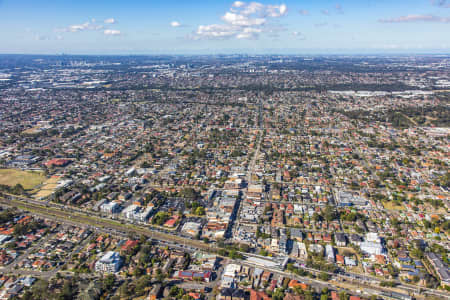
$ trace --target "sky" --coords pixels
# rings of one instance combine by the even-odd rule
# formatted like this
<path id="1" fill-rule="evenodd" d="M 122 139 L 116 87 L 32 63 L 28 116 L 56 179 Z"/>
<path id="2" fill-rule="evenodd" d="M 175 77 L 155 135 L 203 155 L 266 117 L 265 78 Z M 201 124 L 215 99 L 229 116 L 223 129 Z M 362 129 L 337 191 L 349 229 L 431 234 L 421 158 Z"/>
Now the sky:
<path id="1" fill-rule="evenodd" d="M 51 54 L 224 54 L 232 53 L 253 54 L 391 53 L 450 53 L 450 0 L 304 0 L 232 1 L 210 0 L 19 0 L 0 0 L 0 53 Z"/>

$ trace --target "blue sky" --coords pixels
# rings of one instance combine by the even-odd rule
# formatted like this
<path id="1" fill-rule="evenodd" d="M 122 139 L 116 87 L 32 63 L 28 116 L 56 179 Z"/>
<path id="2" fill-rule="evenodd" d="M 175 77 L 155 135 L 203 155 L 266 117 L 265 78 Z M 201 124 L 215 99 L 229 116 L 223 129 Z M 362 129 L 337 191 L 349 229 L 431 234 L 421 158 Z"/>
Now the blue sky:
<path id="1" fill-rule="evenodd" d="M 291 0 L 252 1 L 192 0 L 177 1 L 173 0 L 26 0 L 0 0 L 0 53 L 25 53 L 48 54 L 64 53 L 77 54 L 146 54 L 243 53 L 371 53 L 393 52 L 412 53 L 431 52 L 450 53 L 450 0 L 317 0 L 313 1 Z"/>

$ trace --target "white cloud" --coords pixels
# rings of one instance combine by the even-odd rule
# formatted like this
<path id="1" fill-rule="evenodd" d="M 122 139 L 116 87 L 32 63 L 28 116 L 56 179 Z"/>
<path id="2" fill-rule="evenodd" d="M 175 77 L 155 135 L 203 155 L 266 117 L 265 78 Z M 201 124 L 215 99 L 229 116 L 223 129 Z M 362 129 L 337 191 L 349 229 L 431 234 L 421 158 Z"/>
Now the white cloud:
<path id="1" fill-rule="evenodd" d="M 215 24 L 211 24 L 213 25 L 200 25 L 195 33 L 199 36 L 197 37 L 214 38 L 225 38 L 230 37 L 236 34 L 236 29 L 231 26 L 227 25 Z"/>
<path id="2" fill-rule="evenodd" d="M 287 6 L 285 4 L 281 4 L 279 7 L 280 16 L 284 16 L 283 15 L 287 14 L 288 10 Z"/>
<path id="3" fill-rule="evenodd" d="M 322 12 L 321 13 L 328 16 L 329 14 L 330 16 L 330 14 L 329 10 L 324 9 L 320 11 Z"/>
<path id="4" fill-rule="evenodd" d="M 107 18 L 109 19 L 105 19 L 104 22 L 106 24 L 115 24 L 116 22 L 117 21 L 113 18 Z"/>
<path id="5" fill-rule="evenodd" d="M 247 27 L 248 28 L 244 28 L 244 30 L 240 33 L 236 35 L 236 38 L 239 39 L 256 39 L 258 38 L 258 34 L 262 32 L 262 30 L 261 28 L 257 28 Z"/>
<path id="6" fill-rule="evenodd" d="M 248 33 L 261 33 L 263 30 L 261 28 L 247 27 L 248 28 L 244 28 L 243 32 Z"/>
<path id="7" fill-rule="evenodd" d="M 85 30 L 89 28 L 90 24 L 91 23 L 87 22 L 86 23 L 75 25 L 70 25 L 68 28 L 70 32 L 76 32 Z"/>
<path id="8" fill-rule="evenodd" d="M 221 18 L 224 24 L 199 25 L 197 31 L 193 33 L 193 39 L 210 38 L 221 38 L 254 39 L 258 38 L 260 33 L 267 33 L 272 24 L 270 24 L 270 19 L 282 17 L 287 14 L 288 10 L 287 6 L 285 4 L 277 5 L 266 5 L 256 2 L 247 3 L 242 1 L 235 1 L 230 8 Z"/>
<path id="9" fill-rule="evenodd" d="M 89 21 L 81 24 L 79 24 L 69 25 L 68 27 L 55 29 L 56 32 L 72 32 L 91 31 L 98 31 L 104 29 L 104 27 L 103 25 L 99 25 L 94 22 L 91 21 L 90 23 Z"/>
<path id="10" fill-rule="evenodd" d="M 182 25 L 177 21 L 173 21 L 170 23 L 171 27 L 179 27 Z"/>
<path id="11" fill-rule="evenodd" d="M 244 6 L 245 4 L 245 2 L 240 1 L 236 1 L 232 4 L 232 8 L 233 7 L 239 8 Z"/>
<path id="12" fill-rule="evenodd" d="M 236 35 L 236 38 L 239 39 L 257 39 L 258 36 L 256 34 L 252 33 L 240 33 Z"/>
<path id="13" fill-rule="evenodd" d="M 241 13 L 245 15 L 249 15 L 259 13 L 263 10 L 265 6 L 263 4 L 256 2 L 251 2 L 251 3 L 241 6 L 242 10 Z"/>
<path id="14" fill-rule="evenodd" d="M 266 5 L 256 2 L 251 2 L 247 4 L 244 2 L 236 1 L 233 5 L 233 7 L 240 9 L 239 13 L 243 15 L 252 15 L 257 14 L 264 17 L 266 16 L 273 17 L 278 17 L 286 15 L 288 10 L 286 4 L 276 5 Z M 236 2 L 238 3 L 236 6 Z M 232 10 L 235 11 L 237 10 Z"/>
<path id="15" fill-rule="evenodd" d="M 433 15 L 409 15 L 405 16 L 401 16 L 396 18 L 384 19 L 379 19 L 378 21 L 382 23 L 398 23 L 417 22 L 435 22 L 446 23 L 450 23 L 450 18 L 446 17 L 441 17 Z"/>
<path id="16" fill-rule="evenodd" d="M 258 38 L 258 34 L 262 32 L 262 30 L 261 28 L 257 28 L 247 27 L 248 28 L 244 28 L 244 30 L 240 33 L 236 35 L 236 38 L 239 39 L 254 39 Z"/>
<path id="17" fill-rule="evenodd" d="M 269 17 L 273 17 L 275 18 L 280 17 L 286 15 L 288 10 L 286 5 L 284 4 L 280 4 L 282 5 L 268 5 L 266 8 L 266 12 Z"/>
<path id="18" fill-rule="evenodd" d="M 265 23 L 267 19 L 261 18 L 250 18 L 244 15 L 242 15 L 230 12 L 227 12 L 222 18 L 225 22 L 235 26 L 248 26 L 261 25 Z"/>
<path id="19" fill-rule="evenodd" d="M 118 22 L 113 18 L 109 18 L 104 20 L 101 24 L 98 24 L 95 19 L 91 19 L 91 20 L 81 24 L 75 24 L 62 28 L 58 28 L 54 29 L 54 33 L 73 33 L 89 31 L 97 31 L 101 32 L 105 35 L 109 35 L 114 36 L 121 35 L 121 31 L 119 30 L 109 28 L 102 24 L 112 25 Z M 58 40 L 63 39 L 63 38 L 60 34 Z"/>
<path id="20" fill-rule="evenodd" d="M 102 32 L 106 35 L 116 36 L 121 35 L 121 31 L 117 30 L 109 29 L 107 29 Z"/>

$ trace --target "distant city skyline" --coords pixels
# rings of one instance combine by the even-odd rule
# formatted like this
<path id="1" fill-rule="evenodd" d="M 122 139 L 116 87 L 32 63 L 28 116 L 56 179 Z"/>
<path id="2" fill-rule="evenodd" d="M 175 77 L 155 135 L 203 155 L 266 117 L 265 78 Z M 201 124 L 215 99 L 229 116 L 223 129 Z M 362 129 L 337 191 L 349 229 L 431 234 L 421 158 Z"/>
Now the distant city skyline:
<path id="1" fill-rule="evenodd" d="M 4 0 L 0 0 L 0 24 L 2 31 L 0 38 L 0 53 L 47 54 L 205 54 L 233 53 L 266 54 L 379 53 L 449 53 L 450 46 L 450 0 L 413 0 L 405 1 L 367 0 L 357 1 L 353 0 L 285 1 L 207 1 L 195 0 L 191 1 L 155 0 L 106 1 Z"/>

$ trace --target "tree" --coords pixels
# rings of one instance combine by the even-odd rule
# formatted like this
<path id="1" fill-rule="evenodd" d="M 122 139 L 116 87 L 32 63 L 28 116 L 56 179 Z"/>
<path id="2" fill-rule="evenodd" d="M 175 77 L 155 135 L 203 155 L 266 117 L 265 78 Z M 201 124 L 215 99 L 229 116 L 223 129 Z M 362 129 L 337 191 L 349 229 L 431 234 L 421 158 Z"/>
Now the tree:
<path id="1" fill-rule="evenodd" d="M 98 285 L 96 281 L 91 281 L 88 286 L 85 290 L 81 291 L 78 297 L 81 300 L 94 300 L 99 299 L 101 294 L 101 290 Z"/>
<path id="2" fill-rule="evenodd" d="M 393 281 L 382 281 L 381 283 L 380 281 L 380 286 L 385 287 L 395 287 L 397 284 Z"/>
<path id="3" fill-rule="evenodd" d="M 138 295 L 143 295 L 145 292 L 145 288 L 146 288 L 151 284 L 151 280 L 150 276 L 146 275 L 144 276 L 142 276 L 137 280 L 135 288 L 135 293 Z"/>
<path id="4" fill-rule="evenodd" d="M 340 293 L 339 294 L 339 299 L 342 300 L 348 300 L 349 297 L 348 296 L 346 292 L 344 291 Z"/>
<path id="5" fill-rule="evenodd" d="M 60 299 L 68 300 L 73 299 L 76 293 L 76 287 L 73 281 L 71 280 L 65 280 L 63 285 L 60 297 Z"/>
<path id="6" fill-rule="evenodd" d="M 174 285 L 175 286 L 172 286 L 169 292 L 169 295 L 173 297 L 175 297 L 181 295 L 180 298 L 181 298 L 184 293 L 184 290 L 183 289 L 178 287 Z"/>
<path id="7" fill-rule="evenodd" d="M 144 267 L 143 269 L 141 266 L 136 266 L 135 270 L 134 268 L 133 276 L 138 278 L 145 273 Z"/>
<path id="8" fill-rule="evenodd" d="M 169 215 L 168 213 L 163 211 L 159 211 L 152 219 L 152 224 L 162 225 L 169 217 Z"/>
<path id="9" fill-rule="evenodd" d="M 319 279 L 321 279 L 323 281 L 328 281 L 330 279 L 330 275 L 328 273 L 322 272 L 319 274 Z"/>
<path id="10" fill-rule="evenodd" d="M 29 291 L 26 291 L 23 295 L 21 299 L 24 300 L 33 300 L 33 296 L 32 292 L 28 290 Z"/>
<path id="11" fill-rule="evenodd" d="M 198 193 L 195 189 L 191 188 L 185 188 L 180 192 L 180 196 L 186 198 L 194 199 L 197 198 L 198 194 Z"/>
<path id="12" fill-rule="evenodd" d="M 3 224 L 12 221 L 15 215 L 15 214 L 12 209 L 8 209 L 3 211 L 0 213 L 0 224 Z"/>
<path id="13" fill-rule="evenodd" d="M 22 185 L 18 183 L 19 184 L 17 184 L 12 188 L 11 193 L 19 195 L 25 194 L 25 190 L 23 186 Z"/>
<path id="14" fill-rule="evenodd" d="M 48 289 L 48 282 L 45 280 L 39 279 L 32 287 L 31 292 L 32 290 L 33 299 L 40 300 L 45 300 L 49 298 Z"/>
<path id="15" fill-rule="evenodd" d="M 14 227 L 13 233 L 15 237 L 21 236 L 27 233 L 27 229 L 26 225 L 20 224 L 16 224 Z"/>
<path id="16" fill-rule="evenodd" d="M 282 300 L 284 297 L 285 296 L 283 290 L 281 288 L 277 288 L 274 292 L 272 296 L 272 299 L 275 300 Z"/>
<path id="17" fill-rule="evenodd" d="M 235 250 L 234 249 L 230 251 L 228 256 L 232 259 L 242 259 L 243 257 L 242 255 Z"/>
<path id="18" fill-rule="evenodd" d="M 165 276 L 161 271 L 159 268 L 156 271 L 156 275 L 155 277 L 156 281 L 160 282 L 161 284 L 164 281 L 165 277 Z"/>
<path id="19" fill-rule="evenodd" d="M 314 222 L 319 222 L 323 220 L 321 219 L 323 219 L 321 215 L 315 212 L 314 211 L 313 218 Z"/>
<path id="20" fill-rule="evenodd" d="M 239 246 L 241 252 L 248 252 L 249 250 L 249 245 L 245 244 L 241 244 L 240 247 Z"/>
<path id="21" fill-rule="evenodd" d="M 327 205 L 324 211 L 324 213 L 325 219 L 329 222 L 335 219 L 336 217 L 336 212 L 334 208 L 332 206 L 328 205 Z"/>
<path id="22" fill-rule="evenodd" d="M 108 274 L 104 279 L 103 281 L 103 285 L 104 289 L 108 291 L 112 290 L 113 287 L 115 283 L 115 275 L 113 274 Z"/>
<path id="23" fill-rule="evenodd" d="M 424 254 L 422 250 L 418 248 L 414 248 L 410 253 L 411 253 L 411 255 L 417 258 L 418 258 L 422 259 L 424 256 Z"/>
<path id="24" fill-rule="evenodd" d="M 195 211 L 195 215 L 196 215 L 200 216 L 205 215 L 205 208 L 201 206 L 200 206 L 196 208 Z"/>

